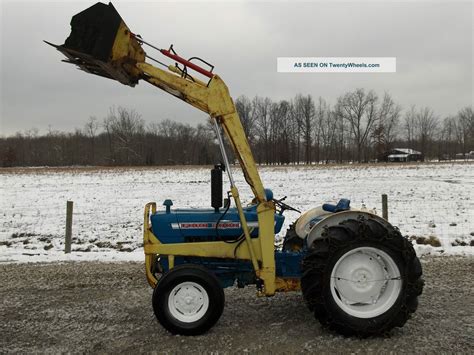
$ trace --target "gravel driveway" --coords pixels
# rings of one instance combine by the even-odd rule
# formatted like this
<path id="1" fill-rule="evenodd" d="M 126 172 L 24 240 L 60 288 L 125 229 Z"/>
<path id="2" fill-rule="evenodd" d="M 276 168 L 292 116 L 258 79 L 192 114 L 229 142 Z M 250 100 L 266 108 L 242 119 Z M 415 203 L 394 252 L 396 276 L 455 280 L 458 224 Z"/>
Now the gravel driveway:
<path id="1" fill-rule="evenodd" d="M 383 338 L 361 339 L 345 338 L 323 330 L 306 308 L 300 293 L 279 294 L 272 298 L 256 298 L 253 286 L 242 290 L 232 288 L 226 290 L 226 307 L 220 321 L 206 335 L 194 337 L 172 336 L 157 324 L 151 308 L 151 290 L 146 283 L 142 263 L 114 263 L 78 262 L 39 264 L 0 264 L 1 281 L 0 332 L 0 353 L 19 352 L 74 352 L 127 353 L 142 352 L 193 353 L 211 352 L 215 353 L 246 352 L 273 353 L 315 352 L 348 353 L 369 352 L 450 353 L 455 352 L 474 353 L 474 310 L 473 281 L 474 257 L 424 257 L 422 260 L 426 283 L 418 311 L 404 328 L 392 331 L 391 335 Z"/>

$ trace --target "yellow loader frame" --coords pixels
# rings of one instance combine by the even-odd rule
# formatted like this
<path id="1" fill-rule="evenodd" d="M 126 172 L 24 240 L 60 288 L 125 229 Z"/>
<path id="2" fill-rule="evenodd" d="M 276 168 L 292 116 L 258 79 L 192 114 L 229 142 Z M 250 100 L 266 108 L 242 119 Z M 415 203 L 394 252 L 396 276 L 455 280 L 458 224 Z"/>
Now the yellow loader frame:
<path id="1" fill-rule="evenodd" d="M 235 258 L 251 261 L 257 278 L 263 281 L 263 288 L 258 292 L 267 296 L 274 295 L 277 290 L 295 289 L 294 283 L 299 281 L 276 278 L 275 271 L 274 240 L 274 220 L 275 206 L 272 201 L 266 201 L 264 189 L 256 164 L 238 114 L 227 87 L 218 75 L 213 75 L 208 84 L 198 81 L 193 81 L 176 73 L 176 67 L 168 66 L 169 72 L 146 63 L 137 63 L 136 67 L 148 76 L 148 82 L 168 92 L 179 92 L 182 96 L 177 97 L 206 113 L 222 127 L 235 154 L 238 159 L 247 181 L 252 189 L 257 205 L 259 231 L 258 238 L 251 238 L 237 187 L 232 185 L 230 192 L 237 208 L 245 238 L 245 247 L 240 247 L 234 252 L 235 246 L 228 243 L 216 241 L 208 242 L 161 244 L 158 239 L 151 231 L 149 218 L 151 214 L 156 212 L 156 203 L 148 203 L 145 208 L 144 227 L 144 245 L 147 280 L 151 286 L 155 287 L 158 281 L 151 271 L 153 261 L 156 255 L 167 255 L 169 262 L 169 268 L 173 267 L 175 256 L 194 256 L 224 258 Z"/>
<path id="2" fill-rule="evenodd" d="M 159 282 L 152 270 L 156 256 L 168 256 L 170 269 L 174 266 L 175 256 L 191 256 L 215 258 L 234 258 L 251 261 L 258 281 L 258 295 L 274 296 L 275 292 L 299 289 L 299 279 L 277 279 L 275 271 L 274 223 L 275 203 L 266 200 L 264 189 L 254 158 L 235 106 L 226 85 L 220 77 L 180 57 L 170 50 L 162 50 L 152 46 L 163 54 L 182 64 L 184 69 L 171 65 L 164 70 L 145 62 L 147 56 L 142 47 L 146 42 L 132 33 L 122 20 L 118 27 L 108 59 L 104 61 L 79 52 L 65 46 L 54 46 L 68 58 L 67 62 L 78 65 L 84 71 L 110 78 L 133 87 L 139 80 L 143 80 L 179 98 L 209 115 L 215 123 L 218 130 L 222 128 L 240 164 L 246 179 L 252 190 L 257 206 L 259 232 L 257 238 L 251 238 L 237 188 L 231 179 L 230 193 L 237 208 L 245 238 L 245 242 L 235 250 L 235 246 L 221 241 L 188 243 L 164 244 L 152 232 L 150 226 L 150 215 L 156 212 L 156 202 L 149 203 L 145 206 L 143 239 L 147 280 L 152 288 Z M 187 74 L 187 68 L 193 69 L 210 78 L 206 83 Z"/>

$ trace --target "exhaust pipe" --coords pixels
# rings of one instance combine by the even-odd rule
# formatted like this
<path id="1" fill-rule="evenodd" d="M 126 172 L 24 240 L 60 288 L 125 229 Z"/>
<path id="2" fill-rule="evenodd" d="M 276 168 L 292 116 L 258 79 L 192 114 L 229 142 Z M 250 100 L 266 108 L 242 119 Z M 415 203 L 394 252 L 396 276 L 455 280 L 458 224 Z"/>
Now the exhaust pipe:
<path id="1" fill-rule="evenodd" d="M 220 164 L 216 165 L 211 170 L 211 206 L 215 209 L 215 213 L 219 213 L 219 209 L 223 206 L 223 171 L 225 168 Z"/>

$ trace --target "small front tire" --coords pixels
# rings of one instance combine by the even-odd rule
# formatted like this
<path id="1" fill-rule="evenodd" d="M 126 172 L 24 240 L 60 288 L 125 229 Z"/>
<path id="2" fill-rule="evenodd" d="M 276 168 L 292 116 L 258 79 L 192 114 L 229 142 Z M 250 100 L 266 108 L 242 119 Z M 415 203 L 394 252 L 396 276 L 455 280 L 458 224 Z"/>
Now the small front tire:
<path id="1" fill-rule="evenodd" d="M 197 265 L 180 265 L 167 272 L 159 281 L 153 293 L 153 308 L 156 316 L 161 325 L 173 334 L 190 335 L 197 335 L 202 334 L 209 330 L 219 319 L 223 311 L 225 302 L 225 298 L 223 290 L 217 278 L 205 268 Z"/>

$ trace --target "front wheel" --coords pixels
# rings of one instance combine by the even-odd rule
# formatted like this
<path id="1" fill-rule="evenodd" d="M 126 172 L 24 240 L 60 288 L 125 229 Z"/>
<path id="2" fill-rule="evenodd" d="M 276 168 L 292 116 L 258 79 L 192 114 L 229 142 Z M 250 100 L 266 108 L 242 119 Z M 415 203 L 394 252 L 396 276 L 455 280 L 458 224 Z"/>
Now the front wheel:
<path id="1" fill-rule="evenodd" d="M 223 290 L 217 278 L 203 267 L 194 265 L 182 265 L 172 269 L 163 276 L 158 283 L 153 293 L 153 310 L 160 324 L 173 334 L 190 335 L 198 335 L 203 333 L 210 329 L 219 319 L 223 311 L 225 300 Z"/>
<path id="2" fill-rule="evenodd" d="M 403 326 L 417 307 L 417 297 L 421 294 L 423 285 L 421 265 L 410 242 L 401 236 L 400 232 L 392 227 L 387 227 L 373 220 L 347 220 L 336 226 L 329 227 L 322 238 L 315 241 L 303 262 L 302 289 L 304 297 L 309 307 L 324 326 L 346 335 L 368 336 L 386 333 L 393 328 Z"/>

